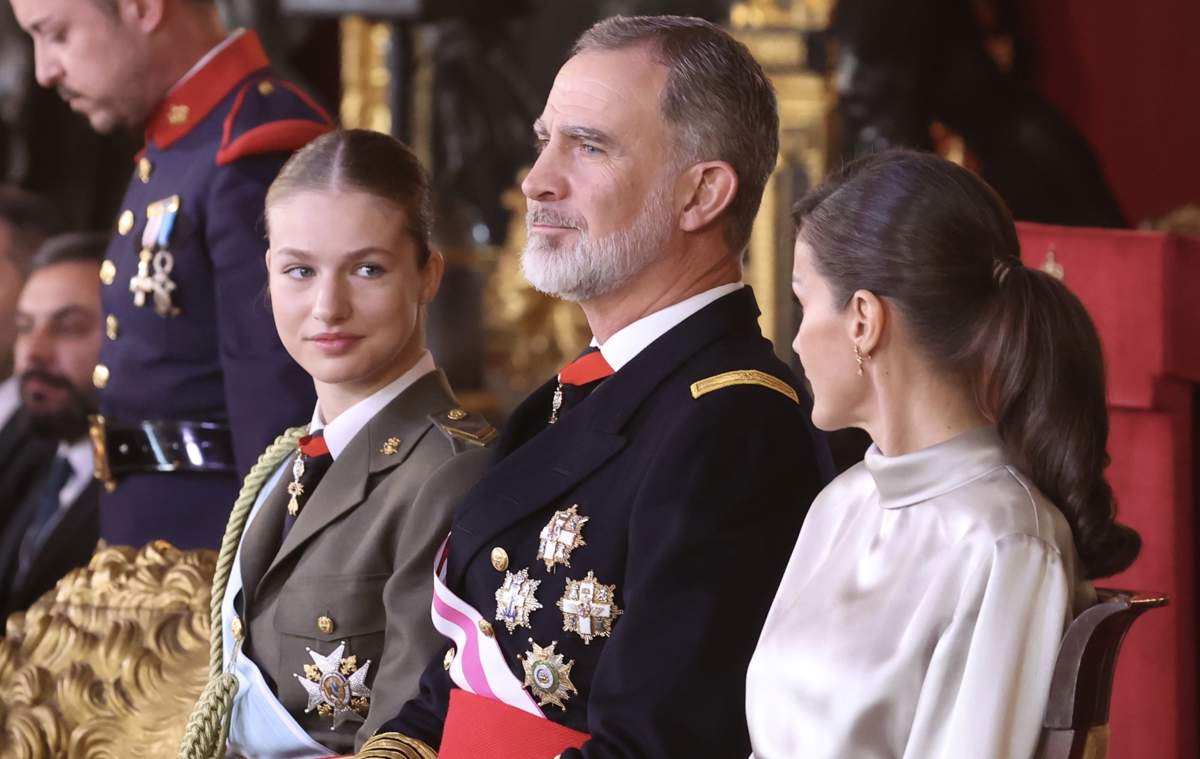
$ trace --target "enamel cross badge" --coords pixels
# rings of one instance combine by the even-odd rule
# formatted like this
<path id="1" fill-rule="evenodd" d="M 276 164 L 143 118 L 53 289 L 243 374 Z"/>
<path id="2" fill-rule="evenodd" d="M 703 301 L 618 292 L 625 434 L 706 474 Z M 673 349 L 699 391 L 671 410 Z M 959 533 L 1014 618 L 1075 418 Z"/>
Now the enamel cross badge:
<path id="1" fill-rule="evenodd" d="M 564 595 L 556 604 L 563 614 L 563 631 L 578 633 L 585 643 L 589 645 L 593 637 L 609 637 L 616 617 L 623 613 L 615 602 L 616 586 L 601 584 L 590 570 L 584 580 L 568 580 Z"/>
<path id="2" fill-rule="evenodd" d="M 331 729 L 335 730 L 347 721 L 362 722 L 369 711 L 371 692 L 364 683 L 371 663 L 369 660 L 359 669 L 356 656 L 343 657 L 345 641 L 326 657 L 310 649 L 307 649 L 314 663 L 304 665 L 305 676 L 294 675 L 307 693 L 308 701 L 305 713 L 311 712 L 315 708 L 322 717 L 333 717 Z"/>
<path id="3" fill-rule="evenodd" d="M 555 565 L 560 564 L 570 568 L 570 555 L 575 548 L 586 544 L 582 536 L 582 527 L 590 518 L 578 514 L 577 504 L 564 511 L 557 511 L 540 533 L 540 542 L 537 557 L 545 563 L 547 571 L 552 572 Z"/>
<path id="4" fill-rule="evenodd" d="M 534 598 L 541 581 L 529 579 L 528 569 L 522 569 L 519 573 L 506 572 L 504 582 L 495 595 L 497 606 L 495 620 L 504 622 L 510 634 L 519 626 L 530 627 L 529 614 L 543 606 Z"/>
<path id="5" fill-rule="evenodd" d="M 570 674 L 574 661 L 564 661 L 563 655 L 555 653 L 556 641 L 543 649 L 530 639 L 532 650 L 525 654 L 522 663 L 525 675 L 524 685 L 538 698 L 539 706 L 552 704 L 565 711 L 565 702 L 571 694 L 578 692 L 570 679 Z"/>

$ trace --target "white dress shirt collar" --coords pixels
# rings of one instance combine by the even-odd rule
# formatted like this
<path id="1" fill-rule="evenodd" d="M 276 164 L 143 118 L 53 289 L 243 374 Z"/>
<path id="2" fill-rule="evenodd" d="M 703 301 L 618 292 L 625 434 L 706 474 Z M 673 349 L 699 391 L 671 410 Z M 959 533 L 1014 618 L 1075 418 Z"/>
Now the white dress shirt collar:
<path id="1" fill-rule="evenodd" d="M 57 455 L 67 460 L 71 468 L 71 474 L 60 492 L 60 508 L 66 508 L 80 496 L 94 477 L 94 464 L 92 443 L 89 437 L 85 436 L 72 443 L 62 442 L 58 445 Z"/>
<path id="2" fill-rule="evenodd" d="M 237 39 L 244 34 L 245 30 L 240 28 L 230 33 L 226 38 L 211 49 L 200 59 L 168 90 L 168 94 L 174 91 L 194 75 L 201 70 L 217 56 Z"/>
<path id="3" fill-rule="evenodd" d="M 21 402 L 20 398 L 19 381 L 16 374 L 0 382 L 0 429 L 9 423 L 19 407 Z"/>
<path id="4" fill-rule="evenodd" d="M 324 428 L 324 438 L 332 457 L 336 460 L 344 449 L 364 426 L 380 411 L 420 378 L 437 369 L 430 351 L 425 351 L 420 356 L 414 366 L 395 380 L 366 398 L 353 405 L 328 424 L 323 421 L 319 400 L 315 408 L 309 428 L 310 434 Z"/>
<path id="5" fill-rule="evenodd" d="M 618 371 L 653 342 L 689 317 L 713 302 L 744 287 L 744 283 L 738 282 L 717 286 L 645 316 L 617 331 L 602 344 L 593 339 L 591 344 L 599 347 L 602 355 L 614 372 Z"/>

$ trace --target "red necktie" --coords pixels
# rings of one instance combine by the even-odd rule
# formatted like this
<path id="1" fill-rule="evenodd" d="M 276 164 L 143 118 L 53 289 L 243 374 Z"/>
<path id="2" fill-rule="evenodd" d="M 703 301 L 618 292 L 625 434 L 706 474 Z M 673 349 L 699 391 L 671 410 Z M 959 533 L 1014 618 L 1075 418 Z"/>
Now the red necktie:
<path id="1" fill-rule="evenodd" d="M 573 406 L 585 398 L 596 383 L 614 374 L 614 370 L 607 362 L 598 348 L 590 345 L 583 353 L 559 372 L 558 384 L 553 397 L 549 424 L 557 423 L 560 413 L 565 412 L 564 399 L 568 400 L 567 407 Z M 577 388 L 577 392 L 568 393 L 567 388 Z"/>

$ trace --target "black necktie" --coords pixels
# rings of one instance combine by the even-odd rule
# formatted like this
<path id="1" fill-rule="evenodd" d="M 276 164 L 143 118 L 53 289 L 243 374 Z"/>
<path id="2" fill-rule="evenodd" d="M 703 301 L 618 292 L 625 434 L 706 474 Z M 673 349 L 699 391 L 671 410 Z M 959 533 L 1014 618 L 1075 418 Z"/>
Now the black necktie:
<path id="1" fill-rule="evenodd" d="M 333 458 L 323 437 L 323 429 L 303 437 L 299 440 L 297 458 L 293 465 L 293 481 L 289 488 L 290 500 L 284 519 L 281 536 L 281 543 L 293 526 L 300 512 L 333 462 Z"/>
<path id="2" fill-rule="evenodd" d="M 59 455 L 53 460 L 45 481 L 36 493 L 33 517 L 23 537 L 19 557 L 19 576 L 23 576 L 34 558 L 41 534 L 47 524 L 60 507 L 60 494 L 70 477 L 72 470 L 70 463 L 65 457 Z"/>

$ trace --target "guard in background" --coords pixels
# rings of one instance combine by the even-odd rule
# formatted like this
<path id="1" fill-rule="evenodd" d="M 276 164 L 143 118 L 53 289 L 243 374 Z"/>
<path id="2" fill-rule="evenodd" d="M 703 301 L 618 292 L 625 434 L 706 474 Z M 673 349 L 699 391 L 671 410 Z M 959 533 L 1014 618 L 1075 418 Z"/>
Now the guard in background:
<path id="1" fill-rule="evenodd" d="M 434 566 L 432 614 L 445 646 L 422 676 L 420 693 L 362 747 L 360 757 L 468 759 L 746 757 L 751 750 L 744 722 L 745 671 L 808 505 L 830 475 L 828 452 L 809 425 L 810 400 L 759 330 L 755 296 L 742 282 L 741 262 L 763 189 L 778 158 L 777 101 L 759 64 L 724 31 L 698 18 L 615 16 L 586 32 L 559 73 L 534 131 L 541 153 L 521 186 L 529 202 L 529 241 L 522 254 L 523 273 L 537 289 L 580 304 L 595 335 L 592 347 L 517 407 L 496 444 L 496 460 L 458 508 L 448 542 Z"/>
<path id="2" fill-rule="evenodd" d="M 226 36 L 214 3 L 204 0 L 17 0 L 12 4 L 20 25 L 33 37 L 38 82 L 57 91 L 99 131 L 140 128 L 146 133 L 101 272 L 105 338 L 92 381 L 100 393 L 100 413 L 92 425 L 97 477 L 102 480 L 101 536 L 110 543 L 138 545 L 159 537 L 185 548 L 217 546 L 241 478 L 280 429 L 302 422 L 314 401 L 311 383 L 282 348 L 265 301 L 263 206 L 266 189 L 290 153 L 333 126 L 330 117 L 300 88 L 273 75 L 256 34 L 240 30 Z"/>

